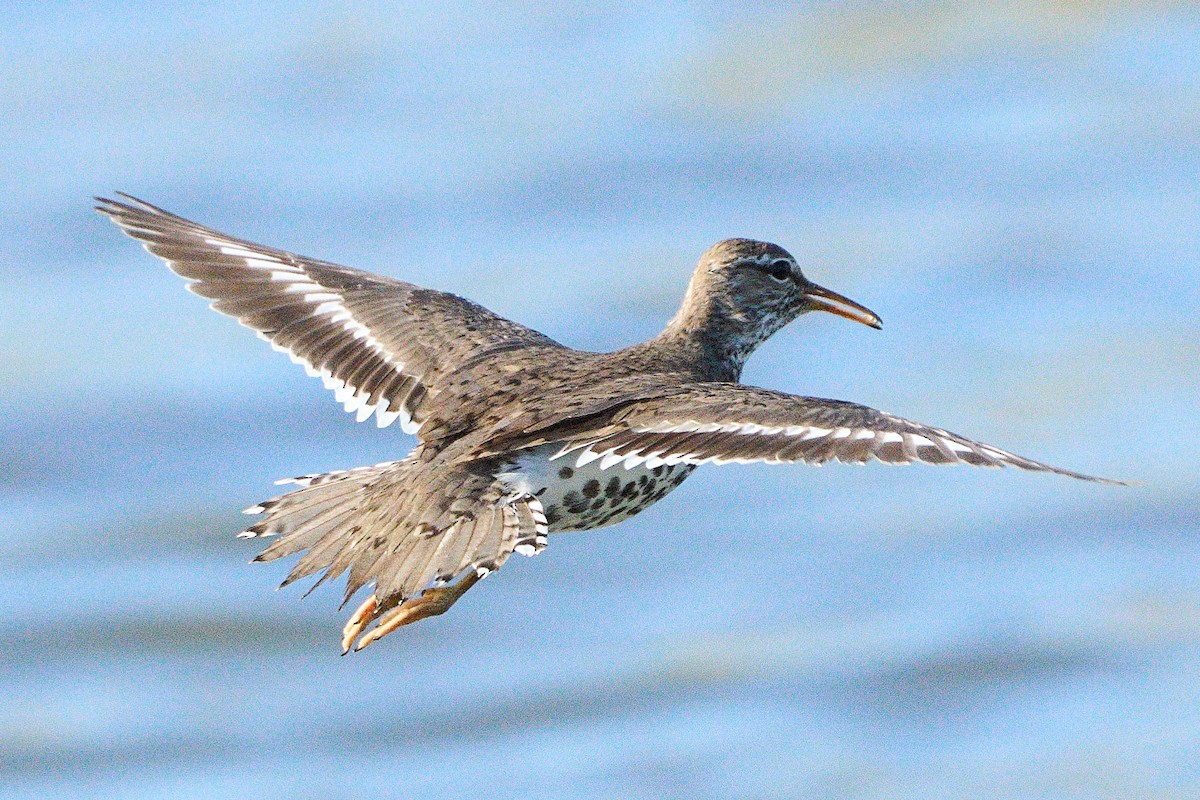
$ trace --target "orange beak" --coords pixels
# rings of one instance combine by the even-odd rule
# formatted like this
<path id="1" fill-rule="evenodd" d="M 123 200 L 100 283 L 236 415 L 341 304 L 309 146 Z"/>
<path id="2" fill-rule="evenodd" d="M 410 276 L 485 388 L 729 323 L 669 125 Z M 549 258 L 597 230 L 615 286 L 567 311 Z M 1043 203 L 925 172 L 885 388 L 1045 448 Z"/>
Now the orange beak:
<path id="1" fill-rule="evenodd" d="M 814 309 L 828 312 L 869 326 L 876 329 L 882 329 L 882 323 L 878 315 L 861 305 L 837 293 L 815 284 L 809 284 L 804 291 L 804 296 Z"/>

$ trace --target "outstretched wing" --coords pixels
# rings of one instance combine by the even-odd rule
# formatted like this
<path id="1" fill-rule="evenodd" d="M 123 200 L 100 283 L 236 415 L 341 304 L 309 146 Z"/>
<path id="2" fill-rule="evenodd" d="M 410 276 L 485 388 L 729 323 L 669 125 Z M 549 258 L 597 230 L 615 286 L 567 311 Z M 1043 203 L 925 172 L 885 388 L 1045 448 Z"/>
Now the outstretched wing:
<path id="1" fill-rule="evenodd" d="M 541 432 L 509 446 L 530 447 L 553 442 L 564 442 L 553 458 L 572 458 L 580 465 L 599 459 L 601 467 L 673 464 L 736 463 L 754 462 L 822 464 L 831 460 L 859 464 L 875 459 L 888 463 L 968 464 L 991 467 L 1010 466 L 1032 471 L 1051 472 L 1089 481 L 1121 483 L 1047 465 L 939 428 L 928 426 L 849 402 L 796 396 L 749 386 L 726 383 L 696 383 L 670 394 L 629 404 L 602 418 L 564 424 Z"/>
<path id="2" fill-rule="evenodd" d="M 559 346 L 547 336 L 503 318 L 474 303 L 454 295 L 241 240 L 200 225 L 123 194 L 124 202 L 99 198 L 97 209 L 191 283 L 190 291 L 213 300 L 211 307 L 238 319 L 321 380 L 360 422 L 375 414 L 380 428 L 398 419 L 406 432 L 416 433 L 427 414 L 430 394 L 436 391 L 436 380 L 486 351 L 529 345 Z"/>

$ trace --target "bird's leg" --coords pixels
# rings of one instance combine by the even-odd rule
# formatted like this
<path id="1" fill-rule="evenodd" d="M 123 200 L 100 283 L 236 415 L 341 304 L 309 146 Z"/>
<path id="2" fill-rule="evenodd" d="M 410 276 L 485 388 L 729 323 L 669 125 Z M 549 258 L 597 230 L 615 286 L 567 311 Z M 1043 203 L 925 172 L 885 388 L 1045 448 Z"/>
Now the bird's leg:
<path id="1" fill-rule="evenodd" d="M 344 631 L 343 646 L 347 652 L 355 639 L 373 617 L 378 616 L 379 622 L 374 628 L 361 636 L 354 648 L 356 652 L 400 627 L 430 617 L 444 613 L 468 590 L 481 578 L 477 573 L 472 572 L 456 583 L 443 587 L 426 589 L 421 595 L 410 598 L 391 610 L 380 613 L 374 596 L 365 601 L 351 618 Z"/>

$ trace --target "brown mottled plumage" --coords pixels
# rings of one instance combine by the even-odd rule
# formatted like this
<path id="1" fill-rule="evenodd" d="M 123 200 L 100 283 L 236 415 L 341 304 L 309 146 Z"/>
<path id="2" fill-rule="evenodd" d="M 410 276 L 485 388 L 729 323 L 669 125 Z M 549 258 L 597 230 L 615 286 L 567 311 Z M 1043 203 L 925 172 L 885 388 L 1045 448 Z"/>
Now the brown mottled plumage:
<path id="1" fill-rule="evenodd" d="M 822 309 L 879 328 L 874 313 L 805 279 L 793 257 L 775 244 L 735 238 L 715 244 L 701 257 L 679 311 L 658 337 L 612 353 L 578 352 L 457 296 L 239 240 L 124 195 L 124 201 L 100 199 L 98 209 L 167 263 L 217 310 L 235 317 L 322 380 L 361 422 L 374 415 L 381 428 L 396 420 L 419 441 L 404 460 L 285 481 L 301 487 L 247 510 L 262 517 L 243 536 L 279 536 L 256 561 L 303 553 L 284 583 L 321 572 L 318 583 L 348 572 L 345 600 L 369 584 L 372 592 L 347 623 L 342 645 L 362 647 L 400 626 L 445 611 L 471 586 L 516 552 L 532 555 L 544 547 L 549 532 L 597 528 L 634 515 L 667 494 L 702 463 L 868 461 L 1007 466 L 1104 481 L 1047 465 L 938 429 L 847 402 L 794 396 L 737 383 L 746 359 L 759 344 L 803 312 Z"/>

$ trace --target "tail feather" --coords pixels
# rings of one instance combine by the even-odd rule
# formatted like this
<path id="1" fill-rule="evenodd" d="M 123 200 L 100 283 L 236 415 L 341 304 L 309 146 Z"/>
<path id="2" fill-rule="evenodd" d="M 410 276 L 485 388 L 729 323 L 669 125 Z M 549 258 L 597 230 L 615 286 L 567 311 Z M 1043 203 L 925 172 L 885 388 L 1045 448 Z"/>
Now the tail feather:
<path id="1" fill-rule="evenodd" d="M 356 533 L 349 524 L 354 519 L 354 510 L 346 509 L 318 529 L 321 534 L 319 539 L 296 563 L 282 583 L 280 589 L 326 568 L 328 575 L 338 555 L 348 543 L 346 539 Z"/>
<path id="2" fill-rule="evenodd" d="M 376 568 L 384 553 L 383 548 L 371 548 L 368 552 L 355 559 L 350 566 L 350 570 L 343 593 L 343 598 L 340 607 L 344 608 L 355 594 L 365 585 L 373 580 L 376 572 Z"/>
<path id="3" fill-rule="evenodd" d="M 438 574 L 434 576 L 434 580 L 440 582 L 448 581 L 471 567 L 472 540 L 476 538 L 474 530 L 493 524 L 494 509 L 469 520 L 464 520 L 453 536 L 447 538 L 447 546 L 441 557 L 443 566 Z"/>
<path id="4" fill-rule="evenodd" d="M 314 548 L 328 532 L 354 513 L 350 498 L 332 507 L 323 509 L 320 513 L 305 516 L 297 527 L 292 530 L 284 532 L 281 538 L 272 543 L 257 557 L 255 561 L 270 561 Z M 287 513 L 285 508 L 281 513 Z"/>
<path id="5" fill-rule="evenodd" d="M 292 479 L 300 488 L 248 510 L 263 517 L 245 533 L 251 536 L 279 536 L 254 560 L 267 561 L 304 552 L 283 582 L 283 586 L 321 572 L 313 588 L 348 571 L 344 601 L 372 582 L 380 613 L 430 588 L 447 584 L 470 572 L 481 576 L 500 567 L 515 550 L 530 556 L 545 546 L 546 522 L 540 502 L 532 495 L 514 495 L 507 485 L 498 481 L 489 465 L 438 464 L 411 458 L 358 469 Z"/>
<path id="6" fill-rule="evenodd" d="M 326 537 L 331 543 L 330 550 L 335 553 L 332 559 L 327 558 L 325 552 L 315 556 L 311 550 L 297 565 L 297 569 L 304 560 L 311 562 L 305 565 L 305 574 L 325 570 L 306 594 L 328 580 L 340 577 L 362 554 L 362 545 L 365 535 L 359 524 L 347 524 L 352 520 L 347 520 L 344 528 L 331 531 Z"/>

